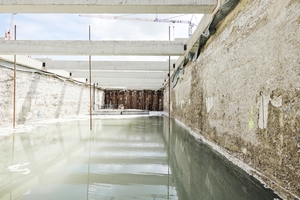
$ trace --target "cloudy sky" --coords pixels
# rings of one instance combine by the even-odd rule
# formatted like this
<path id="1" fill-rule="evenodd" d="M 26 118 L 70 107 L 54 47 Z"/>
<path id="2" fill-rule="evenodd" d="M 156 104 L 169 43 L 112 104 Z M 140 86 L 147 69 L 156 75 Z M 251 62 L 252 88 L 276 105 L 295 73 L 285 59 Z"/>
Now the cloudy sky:
<path id="1" fill-rule="evenodd" d="M 81 17 L 77 14 L 14 14 L 11 30 L 15 24 L 17 27 L 17 39 L 22 40 L 88 40 L 88 27 L 91 26 L 91 36 L 92 40 L 168 40 L 168 31 L 169 23 L 135 21 L 131 20 L 117 20 Z M 178 24 L 171 24 L 171 41 L 174 38 L 188 38 L 188 24 Z M 198 24 L 201 19 L 202 15 L 164 15 L 160 14 L 156 18 L 161 19 L 192 20 L 193 23 Z M 113 59 L 124 60 L 162 60 L 167 59 L 160 57 L 140 57 L 136 58 L 132 57 L 112 57 L 93 57 L 94 60 L 109 60 Z M 0 14 L 0 34 L 4 37 L 5 31 L 9 30 L 11 19 L 11 14 Z M 113 16 L 133 17 L 142 18 L 155 19 L 156 15 L 131 15 L 125 14 L 127 15 L 110 15 Z M 47 56 L 56 59 L 75 59 L 86 60 L 86 57 L 69 57 Z M 192 28 L 194 32 L 196 27 Z"/>

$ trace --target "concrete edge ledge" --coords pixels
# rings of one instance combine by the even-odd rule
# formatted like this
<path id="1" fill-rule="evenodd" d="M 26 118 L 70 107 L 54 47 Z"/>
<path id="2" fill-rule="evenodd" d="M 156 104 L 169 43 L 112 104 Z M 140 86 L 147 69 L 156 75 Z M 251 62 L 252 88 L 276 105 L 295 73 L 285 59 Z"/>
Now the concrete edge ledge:
<path id="1" fill-rule="evenodd" d="M 101 110 L 93 111 L 93 115 L 149 115 L 149 110 L 145 110 L 131 109 L 123 109 L 125 110 L 117 109 L 105 109 Z"/>

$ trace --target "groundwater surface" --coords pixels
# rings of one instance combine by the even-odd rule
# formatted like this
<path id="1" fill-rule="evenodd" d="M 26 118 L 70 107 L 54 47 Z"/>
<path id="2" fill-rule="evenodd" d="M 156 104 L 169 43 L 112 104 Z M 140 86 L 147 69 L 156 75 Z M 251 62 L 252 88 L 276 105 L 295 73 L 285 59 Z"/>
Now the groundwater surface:
<path id="1" fill-rule="evenodd" d="M 171 120 L 171 132 L 168 131 L 168 119 L 161 116 L 127 118 L 117 119 L 94 119 L 93 123 L 94 131 L 89 131 L 89 120 L 76 120 L 37 126 L 32 132 L 19 132 L 0 138 L 1 154 L 0 172 L 0 199 L 27 200 L 80 200 L 84 199 L 117 200 L 137 199 L 150 200 L 164 200 L 168 199 L 195 200 L 274 200 L 281 199 L 253 178 L 233 165 L 223 157 L 207 146 L 193 137 L 182 127 L 175 122 Z"/>

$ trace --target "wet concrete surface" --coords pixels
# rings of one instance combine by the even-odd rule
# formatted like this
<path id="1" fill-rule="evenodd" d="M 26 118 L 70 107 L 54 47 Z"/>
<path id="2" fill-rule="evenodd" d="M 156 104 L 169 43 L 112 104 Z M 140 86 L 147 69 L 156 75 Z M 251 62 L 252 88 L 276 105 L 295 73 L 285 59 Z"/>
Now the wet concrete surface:
<path id="1" fill-rule="evenodd" d="M 266 188 L 258 181 L 241 169 L 234 165 L 224 157 L 201 141 L 195 139 L 192 135 L 188 134 L 187 130 L 176 123 L 172 121 L 170 137 L 170 160 L 170 166 L 172 170 L 174 183 L 175 181 L 179 199 L 191 199 L 195 200 L 199 199 L 208 200 L 249 200 L 253 199 L 262 200 L 277 200 L 281 199 L 271 190 Z M 167 133 L 164 138 L 168 138 Z M 167 126 L 167 122 L 165 122 L 165 127 Z"/>
<path id="2" fill-rule="evenodd" d="M 97 199 L 180 199 L 184 200 L 193 199 L 240 199 L 279 199 L 272 191 L 265 189 L 262 185 L 242 171 L 231 164 L 226 159 L 212 151 L 209 147 L 190 136 L 187 131 L 174 122 L 169 136 L 167 118 L 154 116 L 156 117 L 144 117 L 117 119 L 94 119 L 94 131 L 89 131 L 89 122 L 85 120 L 72 121 L 41 126 L 30 132 L 20 132 L 1 138 L 0 143 L 2 148 L 1 154 L 0 177 L 0 199 Z"/>

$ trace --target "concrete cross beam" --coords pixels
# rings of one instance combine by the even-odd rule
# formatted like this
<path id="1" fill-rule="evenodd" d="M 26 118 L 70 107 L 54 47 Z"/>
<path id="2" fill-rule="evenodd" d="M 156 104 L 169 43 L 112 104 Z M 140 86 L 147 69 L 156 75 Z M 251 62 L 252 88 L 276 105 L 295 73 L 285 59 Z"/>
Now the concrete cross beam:
<path id="1" fill-rule="evenodd" d="M 169 63 L 168 60 L 166 61 L 92 61 L 92 70 L 116 70 L 121 71 L 119 70 L 130 71 L 168 71 L 169 67 Z M 88 70 L 89 68 L 89 61 L 75 61 L 59 60 L 43 59 L 44 58 L 38 60 L 45 63 L 46 70 L 57 69 L 69 71 L 82 70 Z M 171 60 L 171 71 L 173 71 L 173 67 L 172 65 L 177 61 L 175 60 Z"/>
<path id="2" fill-rule="evenodd" d="M 189 14 L 200 13 L 207 14 L 212 13 L 217 4 L 217 0 L 146 0 L 91 0 L 87 1 L 85 0 L 0 0 L 0 13 L 136 13 L 145 14 L 149 13 L 158 14 L 163 14 L 167 13 L 172 14 L 179 14 L 184 13 Z"/>
<path id="3" fill-rule="evenodd" d="M 157 90 L 163 87 L 164 80 L 162 79 L 150 79 L 134 78 L 130 79 L 126 78 L 95 78 L 91 80 L 94 83 L 98 83 L 98 87 L 99 86 L 103 88 L 118 88 L 137 89 L 152 89 Z"/>
<path id="4" fill-rule="evenodd" d="M 92 71 L 92 79 L 99 78 L 112 78 L 116 80 L 114 81 L 118 81 L 115 79 L 120 79 L 125 78 L 129 80 L 136 79 L 162 79 L 162 80 L 167 78 L 167 72 L 147 72 L 127 71 Z M 89 77 L 89 71 L 75 71 L 73 72 L 72 73 L 72 77 L 75 78 L 82 78 Z"/>
<path id="5" fill-rule="evenodd" d="M 155 84 L 125 84 L 121 85 L 113 84 L 98 84 L 98 87 L 100 87 L 104 89 L 112 89 L 116 90 L 120 89 L 135 90 L 159 90 L 163 88 L 163 87 L 162 83 L 160 83 Z"/>
<path id="6" fill-rule="evenodd" d="M 164 79 L 140 79 L 136 78 L 132 79 L 122 78 L 115 79 L 117 78 L 92 78 L 92 84 L 96 84 L 96 87 L 106 88 L 117 89 L 140 89 L 138 90 L 150 89 L 157 90 L 163 88 Z M 86 78 L 71 78 L 75 81 L 85 82 L 89 85 L 89 80 L 86 76 Z"/>
<path id="7" fill-rule="evenodd" d="M 185 41 L 178 40 L 172 41 L 103 41 L 63 40 L 0 40 L 0 55 L 120 55 L 129 56 L 133 55 L 142 56 L 180 56 L 184 55 L 184 46 Z"/>
<path id="8" fill-rule="evenodd" d="M 159 84 L 161 85 L 164 81 L 164 79 L 145 79 L 139 78 L 141 79 L 135 78 L 136 79 L 119 78 L 118 79 L 112 78 L 96 78 L 92 79 L 92 82 L 99 83 L 101 85 L 107 84 L 111 85 L 112 84 L 116 84 L 116 83 L 120 85 L 127 84 Z"/>

